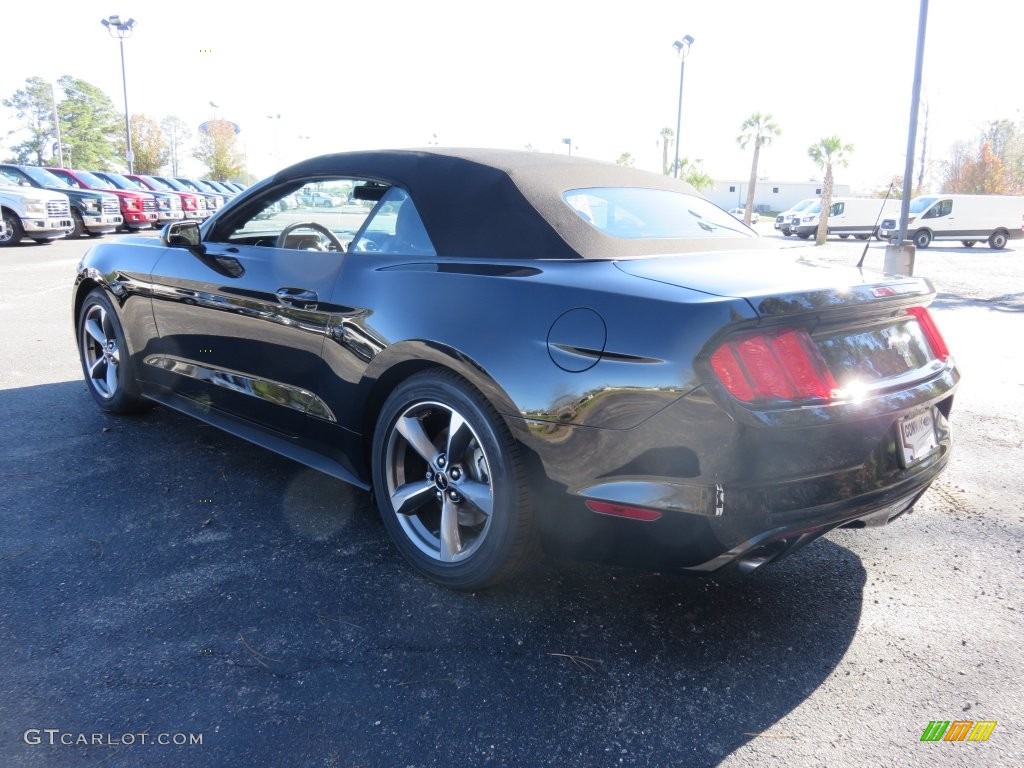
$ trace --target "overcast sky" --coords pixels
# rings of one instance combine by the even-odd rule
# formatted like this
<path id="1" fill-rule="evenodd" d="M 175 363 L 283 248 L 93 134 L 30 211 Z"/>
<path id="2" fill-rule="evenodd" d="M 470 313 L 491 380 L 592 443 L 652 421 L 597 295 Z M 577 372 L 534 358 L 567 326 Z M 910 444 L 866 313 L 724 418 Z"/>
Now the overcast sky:
<path id="1" fill-rule="evenodd" d="M 251 171 L 260 176 L 309 155 L 350 149 L 442 145 L 524 148 L 564 152 L 563 138 L 572 137 L 573 153 L 612 161 L 624 151 L 634 155 L 638 167 L 660 170 L 659 131 L 676 123 L 679 63 L 671 42 L 687 33 L 696 38 L 686 63 L 681 151 L 715 179 L 747 178 L 752 154 L 735 144 L 741 122 L 754 111 L 771 112 L 783 134 L 763 152 L 759 174 L 783 181 L 807 180 L 818 173 L 806 154 L 809 144 L 834 133 L 856 149 L 837 181 L 868 189 L 903 171 L 919 0 L 798 1 L 698 0 L 607 2 L 509 2 L 296 0 L 271 5 L 213 0 L 195 4 L 160 4 L 147 0 L 52 0 L 41 7 L 30 2 L 4 3 L 5 42 L 0 50 L 0 96 L 7 98 L 31 75 L 52 79 L 68 73 L 99 86 L 123 109 L 119 48 L 99 23 L 113 12 L 139 23 L 125 44 L 130 111 L 158 118 L 174 113 L 194 126 L 214 116 L 238 122 Z M 930 156 L 942 160 L 954 140 L 973 138 L 990 119 L 1024 119 L 1024 65 L 1017 40 L 1024 26 L 1024 4 L 1013 0 L 931 0 L 923 87 L 931 103 Z M 18 125 L 12 110 L 0 107 L 0 141 L 6 150 Z"/>

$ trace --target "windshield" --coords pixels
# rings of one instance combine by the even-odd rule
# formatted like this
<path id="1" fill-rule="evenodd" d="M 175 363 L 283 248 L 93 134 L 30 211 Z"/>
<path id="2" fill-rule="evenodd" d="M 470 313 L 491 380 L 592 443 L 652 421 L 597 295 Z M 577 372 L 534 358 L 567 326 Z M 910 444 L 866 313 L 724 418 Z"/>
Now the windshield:
<path id="1" fill-rule="evenodd" d="M 938 198 L 934 197 L 918 197 L 911 200 L 909 210 L 910 214 L 920 214 L 934 204 Z"/>
<path id="2" fill-rule="evenodd" d="M 804 209 L 801 211 L 808 214 L 815 214 L 821 212 L 821 200 L 815 200 L 808 206 Z"/>
<path id="3" fill-rule="evenodd" d="M 65 180 L 42 168 L 28 166 L 21 168 L 22 172 L 39 184 L 46 187 L 52 187 L 69 188 L 73 185 L 68 184 Z"/>
<path id="4" fill-rule="evenodd" d="M 108 180 L 116 187 L 123 190 L 129 190 L 136 191 L 143 188 L 140 185 L 119 174 L 111 172 L 105 172 L 102 177 Z"/>
<path id="5" fill-rule="evenodd" d="M 790 211 L 794 213 L 803 211 L 809 208 L 813 204 L 818 201 L 812 197 L 811 199 L 806 199 L 801 201 L 791 208 Z"/>
<path id="6" fill-rule="evenodd" d="M 113 184 L 87 171 L 76 171 L 75 173 L 80 180 L 90 188 L 99 189 L 115 189 Z"/>
<path id="7" fill-rule="evenodd" d="M 563 194 L 564 201 L 585 221 L 605 234 L 626 239 L 756 237 L 755 233 L 727 213 L 705 199 L 693 195 L 666 190 L 624 187 L 571 189 Z"/>
<path id="8" fill-rule="evenodd" d="M 147 177 L 147 179 L 154 179 L 154 185 L 161 189 L 188 192 L 192 192 L 195 191 L 185 186 L 173 178 L 155 177 Z"/>
<path id="9" fill-rule="evenodd" d="M 199 183 L 192 180 L 179 177 L 175 177 L 174 179 L 168 179 L 169 183 L 177 182 L 184 186 L 183 188 L 191 191 L 203 193 L 208 192 Z"/>

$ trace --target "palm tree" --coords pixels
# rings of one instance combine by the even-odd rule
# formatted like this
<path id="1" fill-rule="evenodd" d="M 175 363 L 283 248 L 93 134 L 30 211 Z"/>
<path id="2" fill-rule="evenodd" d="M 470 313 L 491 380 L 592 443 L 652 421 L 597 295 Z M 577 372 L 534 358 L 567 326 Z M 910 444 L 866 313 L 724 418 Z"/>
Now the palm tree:
<path id="1" fill-rule="evenodd" d="M 843 144 L 837 135 L 822 139 L 808 149 L 809 157 L 825 172 L 821 203 L 821 210 L 816 238 L 816 245 L 824 245 L 828 230 L 828 216 L 832 198 L 833 186 L 833 165 L 840 165 L 844 167 L 848 164 L 848 155 L 853 152 L 854 148 L 852 144 Z"/>
<path id="2" fill-rule="evenodd" d="M 673 169 L 669 167 L 668 155 L 670 147 L 673 145 L 675 133 L 671 127 L 664 127 L 659 134 L 662 148 L 663 170 L 663 175 L 671 175 Z"/>
<path id="3" fill-rule="evenodd" d="M 760 149 L 764 145 L 770 144 L 773 138 L 780 135 L 781 131 L 773 121 L 771 114 L 767 113 L 763 115 L 757 111 L 743 122 L 741 129 L 742 133 L 737 137 L 737 141 L 744 150 L 748 144 L 753 142 L 754 150 L 751 172 L 744 215 L 744 224 L 750 225 L 754 200 Z"/>

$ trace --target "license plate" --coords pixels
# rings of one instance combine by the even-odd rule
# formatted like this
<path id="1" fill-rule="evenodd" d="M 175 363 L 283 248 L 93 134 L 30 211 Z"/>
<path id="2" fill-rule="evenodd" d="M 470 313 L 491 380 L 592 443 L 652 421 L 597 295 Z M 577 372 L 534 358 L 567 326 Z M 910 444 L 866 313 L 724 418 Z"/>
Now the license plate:
<path id="1" fill-rule="evenodd" d="M 936 429 L 934 411 L 930 410 L 900 420 L 899 429 L 902 451 L 902 463 L 904 467 L 908 467 L 922 460 L 939 449 Z"/>

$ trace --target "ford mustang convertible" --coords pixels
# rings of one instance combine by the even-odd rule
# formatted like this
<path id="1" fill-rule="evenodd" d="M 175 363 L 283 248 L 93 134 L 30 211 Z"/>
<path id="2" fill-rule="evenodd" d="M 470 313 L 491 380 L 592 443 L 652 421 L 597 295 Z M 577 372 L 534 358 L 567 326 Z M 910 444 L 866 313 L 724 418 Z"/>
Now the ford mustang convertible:
<path id="1" fill-rule="evenodd" d="M 676 179 L 578 158 L 511 151 L 435 149 L 342 153 L 305 160 L 247 189 L 208 221 L 170 223 L 158 238 L 129 237 L 93 246 L 81 260 L 72 294 L 76 341 L 89 390 L 101 409 L 121 415 L 158 402 L 372 492 L 386 528 L 404 557 L 426 577 L 458 590 L 487 587 L 520 571 L 543 546 L 612 562 L 705 574 L 727 568 L 745 573 L 791 553 L 838 526 L 882 525 L 909 510 L 950 460 L 950 410 L 960 374 L 927 307 L 935 292 L 927 280 L 825 266 L 796 250 L 766 249 L 753 231 Z M 323 194 L 349 201 L 345 206 L 295 209 L 281 201 Z"/>

